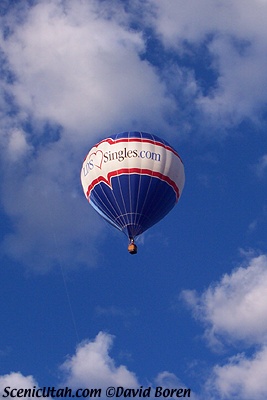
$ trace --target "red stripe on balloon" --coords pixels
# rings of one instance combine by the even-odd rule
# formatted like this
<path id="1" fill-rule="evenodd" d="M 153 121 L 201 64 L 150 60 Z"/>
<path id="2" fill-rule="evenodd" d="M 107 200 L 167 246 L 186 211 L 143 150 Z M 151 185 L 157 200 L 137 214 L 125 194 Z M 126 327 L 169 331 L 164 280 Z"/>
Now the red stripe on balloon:
<path id="1" fill-rule="evenodd" d="M 137 174 L 146 175 L 150 176 L 155 177 L 167 183 L 172 187 L 176 194 L 176 200 L 177 202 L 180 196 L 179 189 L 175 182 L 168 177 L 158 172 L 152 171 L 148 169 L 132 168 L 124 168 L 119 170 L 108 172 L 107 176 L 108 179 L 102 176 L 97 177 L 99 178 L 94 179 L 88 187 L 86 195 L 88 199 L 89 197 L 91 192 L 97 184 L 103 182 L 109 186 L 110 188 L 111 186 L 111 178 L 115 176 L 119 176 L 125 174 Z"/>

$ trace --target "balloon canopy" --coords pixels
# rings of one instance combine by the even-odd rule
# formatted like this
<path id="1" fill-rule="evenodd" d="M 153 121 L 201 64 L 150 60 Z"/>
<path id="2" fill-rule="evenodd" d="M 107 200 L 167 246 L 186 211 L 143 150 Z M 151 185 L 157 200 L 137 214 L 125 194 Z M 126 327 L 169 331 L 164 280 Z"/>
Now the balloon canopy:
<path id="1" fill-rule="evenodd" d="M 178 201 L 181 195 L 185 181 L 183 164 L 179 155 L 167 142 L 152 134 L 141 132 L 125 132 L 112 135 L 98 143 L 90 150 L 83 163 L 81 173 L 81 181 L 86 198 L 96 211 L 106 220 L 115 227 L 125 233 L 133 246 L 135 237 L 142 233 L 162 219 L 174 206 Z M 132 253 L 137 252 L 135 247 Z"/>

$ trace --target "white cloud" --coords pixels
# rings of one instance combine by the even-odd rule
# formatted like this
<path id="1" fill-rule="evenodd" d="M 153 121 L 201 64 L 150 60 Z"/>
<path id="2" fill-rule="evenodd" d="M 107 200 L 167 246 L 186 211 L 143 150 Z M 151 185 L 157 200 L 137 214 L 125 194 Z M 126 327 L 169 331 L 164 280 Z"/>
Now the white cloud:
<path id="1" fill-rule="evenodd" d="M 110 357 L 109 352 L 113 342 L 113 336 L 103 332 L 100 332 L 93 341 L 86 341 L 80 344 L 77 349 L 76 354 L 68 359 L 62 366 L 62 369 L 66 375 L 65 384 L 66 384 L 74 388 L 88 385 L 88 382 L 95 387 L 101 388 L 99 387 L 105 388 L 109 386 L 122 386 L 132 388 L 140 386 L 134 373 L 128 370 L 126 366 L 122 365 L 116 366 L 114 360 Z"/>
<path id="2" fill-rule="evenodd" d="M 166 89 L 159 79 L 152 66 L 139 58 L 146 46 L 142 35 L 126 26 L 127 16 L 119 4 L 115 15 L 112 5 L 108 8 L 108 3 L 95 1 L 89 3 L 81 0 L 74 3 L 68 0 L 64 3 L 56 1 L 40 1 L 27 12 L 22 23 L 12 26 L 13 32 L 1 43 L 10 66 L 17 79 L 10 85 L 6 85 L 6 89 L 15 97 L 17 104 L 40 118 L 51 119 L 72 131 L 69 140 L 79 141 L 85 135 L 113 128 L 120 125 L 128 128 L 134 121 L 138 124 L 156 124 L 164 125 L 162 116 L 165 111 L 174 106 L 165 93 Z"/>
<path id="3" fill-rule="evenodd" d="M 24 376 L 19 372 L 12 372 L 12 373 L 0 376 L 0 393 L 5 397 L 23 397 L 24 393 L 18 393 L 18 389 L 27 389 L 26 394 L 28 394 L 27 398 L 34 400 L 36 397 L 34 394 L 34 389 L 38 390 L 38 385 L 33 376 Z M 38 397 L 41 399 L 48 398 L 47 396 L 43 397 Z M 40 396 L 40 394 L 42 393 L 38 392 Z M 12 390 L 16 390 L 12 392 Z"/>
<path id="4" fill-rule="evenodd" d="M 182 1 L 168 0 L 161 2 L 150 0 L 138 7 L 138 1 L 133 2 L 130 13 L 126 12 L 122 2 L 87 2 L 80 0 L 74 4 L 70 1 L 63 2 L 55 1 L 40 1 L 24 13 L 20 25 L 14 16 L 5 19 L 5 24 L 9 24 L 11 33 L 0 41 L 8 63 L 17 79 L 11 85 L 5 84 L 6 90 L 13 95 L 19 105 L 40 118 L 48 118 L 68 128 L 68 140 L 78 143 L 88 135 L 93 135 L 97 132 L 139 126 L 158 130 L 171 127 L 163 120 L 168 115 L 177 116 L 181 111 L 172 96 L 182 96 L 192 112 L 195 106 L 207 115 L 208 119 L 224 127 L 237 123 L 247 117 L 256 120 L 267 99 L 266 84 L 266 36 L 267 30 L 264 17 L 267 6 L 265 2 L 258 0 L 254 3 L 249 0 L 221 1 L 205 0 L 200 4 L 197 0 Z M 144 29 L 152 25 L 167 49 L 180 53 L 186 50 L 194 63 L 196 46 L 205 46 L 208 53 L 206 68 L 213 71 L 217 77 L 205 94 L 201 94 L 201 83 L 195 80 L 193 67 L 183 68 L 172 61 L 165 72 L 154 69 L 142 56 L 146 50 L 146 40 L 141 31 L 131 30 L 131 23 L 136 18 Z M 185 131 L 184 121 L 179 120 Z M 163 52 L 162 60 L 167 59 Z M 189 48 L 188 43 L 194 47 Z"/>
<path id="5" fill-rule="evenodd" d="M 212 375 L 207 385 L 209 392 L 215 394 L 214 398 L 227 399 L 249 400 L 253 399 L 258 400 L 265 400 L 267 395 L 267 377 L 266 373 L 267 369 L 267 347 L 265 346 L 250 358 L 246 358 L 244 354 L 240 354 L 230 359 L 225 365 L 221 366 L 218 365 L 214 367 Z"/>
<path id="6" fill-rule="evenodd" d="M 251 344 L 259 344 L 266 343 L 267 339 L 267 305 L 266 301 L 267 285 L 267 257 L 264 255 L 252 258 L 247 266 L 236 269 L 230 274 L 225 274 L 220 282 L 209 287 L 203 294 L 199 296 L 193 291 L 183 291 L 182 296 L 190 307 L 192 307 L 195 316 L 203 321 L 207 326 L 206 335 L 212 345 L 218 345 L 218 340 L 222 339 L 231 342 L 241 340 Z"/>

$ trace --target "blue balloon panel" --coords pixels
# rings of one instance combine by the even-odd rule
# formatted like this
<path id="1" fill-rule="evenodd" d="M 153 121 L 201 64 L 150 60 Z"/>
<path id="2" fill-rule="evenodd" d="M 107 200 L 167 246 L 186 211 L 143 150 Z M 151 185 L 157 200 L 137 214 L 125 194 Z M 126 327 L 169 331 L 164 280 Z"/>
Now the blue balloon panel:
<path id="1" fill-rule="evenodd" d="M 116 176 L 112 178 L 112 189 L 103 183 L 100 183 L 91 191 L 90 202 L 97 211 L 109 222 L 125 233 L 130 238 L 134 238 L 142 233 L 159 221 L 173 208 L 176 203 L 176 195 L 172 188 L 165 182 L 157 178 L 150 176 L 134 174 Z"/>

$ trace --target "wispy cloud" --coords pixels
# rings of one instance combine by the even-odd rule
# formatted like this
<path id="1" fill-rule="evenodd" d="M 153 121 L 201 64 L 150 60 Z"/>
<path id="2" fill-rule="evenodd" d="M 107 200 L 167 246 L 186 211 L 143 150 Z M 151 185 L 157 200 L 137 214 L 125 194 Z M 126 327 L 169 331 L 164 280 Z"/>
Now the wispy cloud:
<path id="1" fill-rule="evenodd" d="M 199 47 L 206 48 L 206 73 L 213 71 L 215 80 L 206 93 L 199 91 L 199 96 L 195 99 L 198 106 L 211 122 L 221 127 L 232 126 L 239 123 L 245 118 L 249 118 L 253 121 L 258 121 L 267 98 L 266 83 L 266 26 L 264 19 L 267 6 L 265 2 L 259 0 L 255 2 L 238 0 L 234 1 L 215 2 L 211 0 L 205 0 L 200 3 L 196 0 L 187 1 L 182 7 L 177 7 L 177 2 L 173 0 L 160 3 L 154 0 L 149 0 L 155 9 L 152 22 L 154 27 L 165 47 L 177 52 L 182 56 L 189 55 L 193 60 Z M 199 89 L 201 89 L 201 81 L 198 81 Z"/>
<path id="2" fill-rule="evenodd" d="M 126 308 L 110 305 L 112 306 L 105 307 L 97 306 L 95 312 L 96 310 L 96 314 L 100 316 L 104 316 L 119 317 L 126 318 L 139 315 L 139 311 L 135 308 L 129 309 L 124 309 Z"/>
<path id="3" fill-rule="evenodd" d="M 253 167 L 253 169 L 256 175 L 259 179 L 261 179 L 266 175 L 267 171 L 267 154 L 266 154 L 262 156 L 261 156 L 258 161 Z"/>

